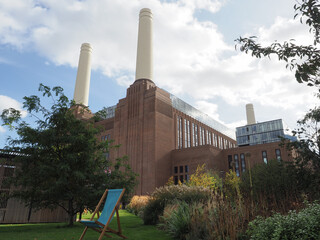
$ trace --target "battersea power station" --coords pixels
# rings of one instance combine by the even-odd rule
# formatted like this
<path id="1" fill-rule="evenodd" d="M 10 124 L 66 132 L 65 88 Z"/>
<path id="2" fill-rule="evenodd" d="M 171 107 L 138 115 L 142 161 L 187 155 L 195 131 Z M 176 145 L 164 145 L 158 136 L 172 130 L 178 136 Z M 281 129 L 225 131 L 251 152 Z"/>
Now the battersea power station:
<path id="1" fill-rule="evenodd" d="M 153 26 L 152 11 L 146 8 L 140 10 L 135 80 L 127 90 L 126 97 L 119 100 L 117 104 L 106 109 L 107 113 L 104 119 L 96 123 L 105 130 L 97 137 L 102 141 L 111 140 L 122 146 L 106 155 L 110 160 L 127 155 L 129 159 L 129 163 L 134 171 L 139 174 L 139 184 L 136 190 L 136 194 L 147 194 L 152 192 L 156 187 L 163 186 L 172 175 L 175 183 L 188 181 L 189 176 L 195 171 L 198 165 L 206 164 L 207 169 L 211 169 L 221 175 L 233 168 L 239 177 L 242 172 L 256 163 L 262 163 L 272 159 L 279 159 L 288 160 L 289 156 L 285 149 L 279 147 L 280 136 L 285 136 L 283 124 L 281 119 L 256 124 L 252 103 L 247 105 L 247 115 L 248 125 L 236 129 L 237 141 L 231 130 L 168 92 L 156 86 L 153 80 L 153 53 L 152 44 L 153 40 L 152 31 Z M 76 104 L 76 113 L 78 118 L 87 119 L 94 115 L 89 111 L 82 112 L 83 106 L 88 106 L 92 50 L 89 43 L 84 43 L 81 47 L 74 97 Z"/>

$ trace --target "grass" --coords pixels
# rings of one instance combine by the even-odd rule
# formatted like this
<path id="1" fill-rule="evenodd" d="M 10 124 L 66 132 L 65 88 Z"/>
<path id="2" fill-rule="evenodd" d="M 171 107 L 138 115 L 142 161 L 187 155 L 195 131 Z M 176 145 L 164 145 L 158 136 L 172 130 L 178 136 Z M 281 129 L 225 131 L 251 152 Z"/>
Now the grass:
<path id="1" fill-rule="evenodd" d="M 47 223 L 43 224 L 12 224 L 0 225 L 0 239 L 3 240 L 66 240 L 79 239 L 84 227 L 82 224 L 76 222 L 74 227 L 70 228 L 66 226 L 66 223 Z M 137 240 L 171 240 L 172 238 L 162 231 L 158 230 L 155 226 L 145 226 L 140 218 L 124 210 L 120 210 L 120 221 L 123 233 L 128 239 Z M 99 235 L 98 233 L 90 229 L 89 228 L 86 234 L 84 240 L 94 240 L 98 239 Z M 112 228 L 117 229 L 115 217 L 110 226 Z M 112 239 L 123 239 L 113 234 L 112 233 Z M 90 218 L 90 215 L 85 215 L 82 219 Z M 108 239 L 105 236 L 104 239 Z"/>

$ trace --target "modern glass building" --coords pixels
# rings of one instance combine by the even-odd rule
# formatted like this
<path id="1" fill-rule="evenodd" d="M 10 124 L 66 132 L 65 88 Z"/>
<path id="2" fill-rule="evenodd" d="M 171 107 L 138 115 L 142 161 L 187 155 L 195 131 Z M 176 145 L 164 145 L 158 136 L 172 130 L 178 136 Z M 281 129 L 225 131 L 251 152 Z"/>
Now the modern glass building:
<path id="1" fill-rule="evenodd" d="M 275 120 L 264 122 L 248 125 L 236 128 L 236 137 L 238 146 L 242 146 L 262 144 L 280 141 L 282 137 L 286 137 L 284 125 L 282 119 L 279 119 Z"/>

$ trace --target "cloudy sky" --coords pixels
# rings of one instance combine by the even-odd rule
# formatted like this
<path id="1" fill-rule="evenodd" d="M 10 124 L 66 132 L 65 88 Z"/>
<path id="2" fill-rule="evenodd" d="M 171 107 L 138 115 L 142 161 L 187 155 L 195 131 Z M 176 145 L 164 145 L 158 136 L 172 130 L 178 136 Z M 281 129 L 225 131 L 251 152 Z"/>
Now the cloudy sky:
<path id="1" fill-rule="evenodd" d="M 106 106 L 115 105 L 119 99 L 125 97 L 127 87 L 134 82 L 139 10 L 146 7 L 152 9 L 154 22 L 154 82 L 160 87 L 166 90 L 230 127 L 245 125 L 245 103 L 254 103 L 257 122 L 281 118 L 293 129 L 296 122 L 307 110 L 315 105 L 317 101 L 314 95 L 315 89 L 297 83 L 293 73 L 285 68 L 285 64 L 273 59 L 255 59 L 236 50 L 234 40 L 240 36 L 259 36 L 259 41 L 266 45 L 275 40 L 282 41 L 294 38 L 299 43 L 306 44 L 311 43 L 312 39 L 306 27 L 293 19 L 295 0 L 155 0 L 67 0 L 63 1 L 47 0 L 0 0 L 0 111 L 9 107 L 21 109 L 24 96 L 35 94 L 40 83 L 50 86 L 62 86 L 69 98 L 73 98 L 77 67 L 81 44 L 88 41 L 93 46 L 92 69 L 89 102 L 90 109 L 95 112 Z M 8 129 L 0 126 L 0 148 L 4 146 L 6 137 L 13 134 Z M 31 121 L 30 116 L 23 114 L 24 119 Z"/>

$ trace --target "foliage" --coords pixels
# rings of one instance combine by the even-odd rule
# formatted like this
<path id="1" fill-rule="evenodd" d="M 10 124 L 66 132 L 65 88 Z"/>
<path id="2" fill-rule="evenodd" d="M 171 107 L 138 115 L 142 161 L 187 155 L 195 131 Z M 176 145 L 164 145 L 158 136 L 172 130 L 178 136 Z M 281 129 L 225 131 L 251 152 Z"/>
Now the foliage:
<path id="1" fill-rule="evenodd" d="M 235 171 L 230 170 L 226 175 L 224 182 L 224 193 L 226 197 L 234 200 L 239 199 L 241 199 L 240 187 L 241 179 L 236 175 Z"/>
<path id="2" fill-rule="evenodd" d="M 304 82 L 311 86 L 319 86 L 320 84 L 319 74 L 320 62 L 320 51 L 318 48 L 320 41 L 319 30 L 320 32 L 320 16 L 318 0 L 301 0 L 300 2 L 294 5 L 295 14 L 294 18 L 300 17 L 300 22 L 305 24 L 309 27 L 309 31 L 313 34 L 314 40 L 313 45 L 306 46 L 300 45 L 296 45 L 293 40 L 286 41 L 282 44 L 275 42 L 270 45 L 271 46 L 263 47 L 255 41 L 256 37 L 242 38 L 235 40 L 241 45 L 240 50 L 246 53 L 251 52 L 252 56 L 259 58 L 273 55 L 277 56 L 279 60 L 287 62 L 287 66 L 292 70 L 295 69 L 295 74 L 296 80 L 300 83 Z"/>
<path id="3" fill-rule="evenodd" d="M 315 204 L 309 205 L 298 213 L 295 211 L 290 211 L 288 215 L 284 216 L 277 213 L 270 217 L 265 219 L 261 217 L 257 217 L 254 221 L 250 222 L 248 231 L 247 232 L 251 240 L 265 240 L 270 239 L 274 240 L 281 239 L 288 239 L 292 240 L 299 239 L 320 239 L 320 204 Z"/>
<path id="4" fill-rule="evenodd" d="M 159 216 L 163 215 L 163 211 L 166 205 L 178 200 L 179 201 L 184 201 L 189 204 L 189 203 L 200 202 L 205 202 L 209 200 L 212 194 L 210 190 L 206 188 L 196 186 L 190 187 L 183 185 L 174 185 L 170 186 L 166 186 L 158 188 L 151 194 L 151 198 L 144 210 L 143 219 L 145 224 L 156 224 L 159 220 Z"/>
<path id="5" fill-rule="evenodd" d="M 126 210 L 136 215 L 141 216 L 142 216 L 143 212 L 144 209 L 150 199 L 150 197 L 148 196 L 140 196 L 134 195 L 136 196 L 133 196 L 129 204 L 127 205 Z"/>
<path id="6" fill-rule="evenodd" d="M 241 192 L 246 199 L 249 199 L 258 205 L 260 210 L 260 214 L 266 215 L 272 211 L 286 212 L 294 207 L 293 204 L 296 204 L 298 200 L 302 201 L 302 193 L 299 189 L 297 184 L 298 180 L 295 173 L 295 167 L 290 164 L 281 161 L 271 160 L 266 164 L 257 164 L 252 168 L 244 173 L 242 177 L 241 188 Z M 250 173 L 251 171 L 252 187 L 250 181 Z"/>
<path id="7" fill-rule="evenodd" d="M 162 225 L 166 231 L 167 232 L 176 239 L 180 239 L 182 240 L 186 239 L 186 235 L 189 233 L 190 229 L 191 218 L 190 209 L 189 205 L 184 201 L 176 202 L 177 208 L 172 211 L 170 215 L 164 216 L 163 219 L 165 223 L 163 224 Z"/>
<path id="8" fill-rule="evenodd" d="M 168 180 L 166 184 L 166 186 L 169 186 L 174 185 L 174 179 L 172 175 Z"/>
<path id="9" fill-rule="evenodd" d="M 106 159 L 104 153 L 109 151 L 109 142 L 98 142 L 96 136 L 99 130 L 93 126 L 92 122 L 85 122 L 75 118 L 72 108 L 74 103 L 65 96 L 61 87 L 50 88 L 41 84 L 39 90 L 43 96 L 53 100 L 50 109 L 43 107 L 40 97 L 36 96 L 24 97 L 23 106 L 31 116 L 37 117 L 35 128 L 20 119 L 21 115 L 18 110 L 12 109 L 4 110 L 1 115 L 4 125 L 8 125 L 17 132 L 18 137 L 14 139 L 8 138 L 9 145 L 4 148 L 8 151 L 16 153 L 14 161 L 17 166 L 14 176 L 8 180 L 17 187 L 11 196 L 24 200 L 27 206 L 33 209 L 62 207 L 69 214 L 69 225 L 73 225 L 74 215 L 85 207 L 93 209 L 106 188 L 128 188 L 129 193 L 135 184 L 135 175 L 126 164 L 126 159 L 117 158 L 114 165 Z M 125 173 L 120 172 L 120 168 L 125 168 Z"/>
<path id="10" fill-rule="evenodd" d="M 195 173 L 190 175 L 190 178 L 186 184 L 186 185 L 191 186 L 200 186 L 204 187 L 209 188 L 214 191 L 215 191 L 218 189 L 220 181 L 219 182 L 220 178 L 218 176 L 214 176 L 214 175 L 212 172 L 206 171 L 205 164 L 204 164 L 201 166 L 199 165 L 196 170 Z"/>

